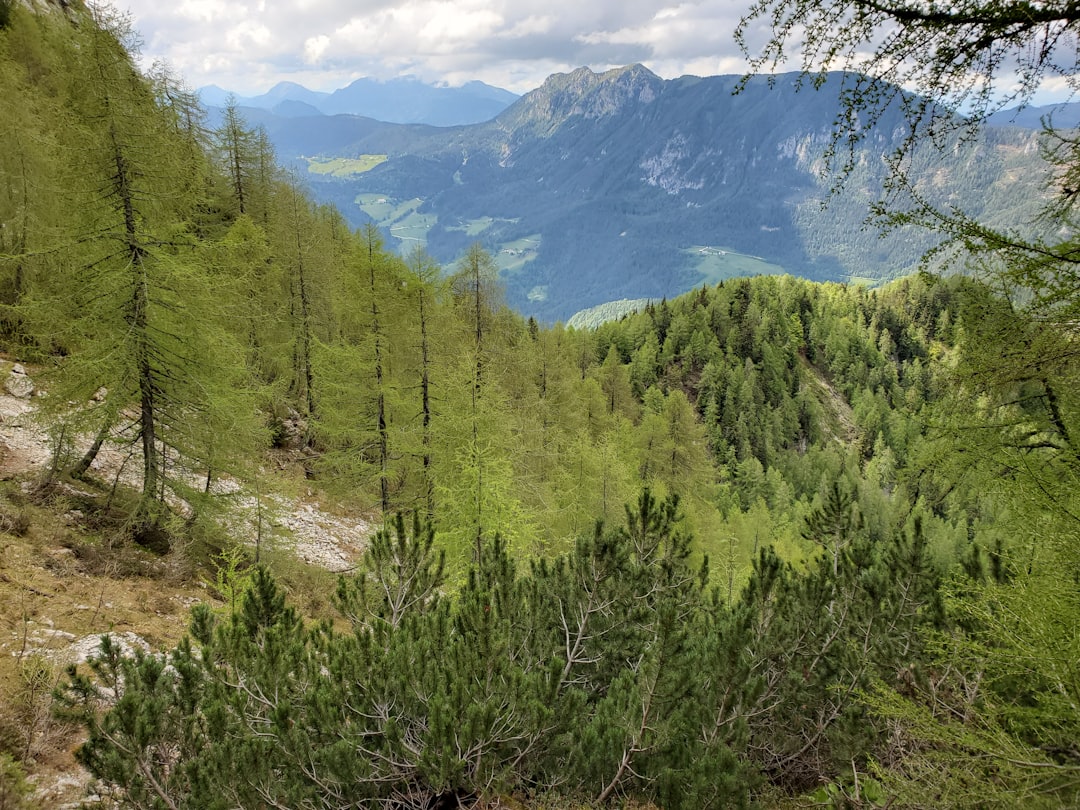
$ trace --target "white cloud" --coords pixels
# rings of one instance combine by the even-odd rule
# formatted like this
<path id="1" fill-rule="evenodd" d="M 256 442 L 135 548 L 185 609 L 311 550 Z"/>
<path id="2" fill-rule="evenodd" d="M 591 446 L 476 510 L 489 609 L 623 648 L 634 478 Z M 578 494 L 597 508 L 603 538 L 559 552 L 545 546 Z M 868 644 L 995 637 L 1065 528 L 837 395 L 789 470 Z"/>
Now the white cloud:
<path id="1" fill-rule="evenodd" d="M 306 40 L 304 46 L 305 62 L 313 65 L 318 63 L 322 58 L 330 44 L 330 38 L 324 35 L 311 37 Z"/>
<path id="2" fill-rule="evenodd" d="M 226 41 L 234 50 L 243 51 L 253 47 L 257 49 L 264 49 L 273 42 L 273 33 L 264 25 L 249 21 L 245 21 L 229 29 L 226 35 Z"/>
<path id="3" fill-rule="evenodd" d="M 216 0 L 185 0 L 177 6 L 177 13 L 186 19 L 199 23 L 209 23 L 222 16 L 228 8 Z"/>
<path id="4" fill-rule="evenodd" d="M 477 79 L 521 93 L 538 87 L 548 75 L 586 66 L 598 71 L 639 61 L 663 77 L 741 73 L 747 66 L 731 35 L 752 0 L 619 0 L 615 2 L 576 0 L 213 0 L 114 0 L 121 11 L 130 10 L 136 30 L 142 35 L 144 64 L 164 59 L 193 87 L 214 83 L 245 96 L 263 92 L 281 80 L 292 80 L 317 90 L 331 90 L 364 76 L 384 79 L 409 73 L 429 82 L 456 84 Z M 770 32 L 766 21 L 757 21 L 746 34 L 753 49 L 766 41 Z M 1049 81 L 1039 102 L 1063 93 Z"/>
<path id="5" fill-rule="evenodd" d="M 277 81 L 290 79 L 318 89 L 332 89 L 360 76 L 387 78 L 406 72 L 425 80 L 457 83 L 476 78 L 521 92 L 537 87 L 551 72 L 568 71 L 583 65 L 599 69 L 641 61 L 663 75 L 680 75 L 696 65 L 739 62 L 731 34 L 745 0 L 691 0 L 675 4 L 644 0 L 623 0 L 618 3 L 591 3 L 578 0 L 267 0 L 182 0 L 174 5 L 153 0 L 125 0 L 144 41 L 144 59 L 169 61 L 193 86 L 215 83 L 243 94 L 261 92 Z"/>

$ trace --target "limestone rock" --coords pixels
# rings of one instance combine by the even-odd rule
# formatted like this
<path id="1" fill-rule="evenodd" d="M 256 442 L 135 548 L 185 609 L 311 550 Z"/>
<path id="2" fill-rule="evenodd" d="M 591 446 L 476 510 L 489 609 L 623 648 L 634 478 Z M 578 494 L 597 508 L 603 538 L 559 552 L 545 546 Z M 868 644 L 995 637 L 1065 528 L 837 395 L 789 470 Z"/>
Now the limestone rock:
<path id="1" fill-rule="evenodd" d="M 34 386 L 32 381 L 26 372 L 24 367 L 19 364 L 14 364 L 9 375 L 4 384 L 4 390 L 12 396 L 23 399 L 31 397 L 34 392 Z"/>

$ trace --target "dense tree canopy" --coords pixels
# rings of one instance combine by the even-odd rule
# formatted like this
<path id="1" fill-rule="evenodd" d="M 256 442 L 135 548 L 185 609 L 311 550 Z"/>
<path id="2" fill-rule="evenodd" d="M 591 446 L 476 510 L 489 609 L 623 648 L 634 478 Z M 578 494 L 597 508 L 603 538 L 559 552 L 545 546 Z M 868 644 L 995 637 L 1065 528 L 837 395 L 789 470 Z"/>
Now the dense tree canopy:
<path id="1" fill-rule="evenodd" d="M 959 313 L 963 330 L 944 402 L 932 416 L 932 440 L 925 445 L 928 472 L 918 486 L 939 504 L 955 497 L 959 487 L 980 492 L 1002 509 L 992 526 L 998 540 L 989 560 L 970 557 L 965 566 L 977 581 L 956 586 L 949 607 L 958 624 L 956 631 L 938 638 L 940 676 L 902 696 L 880 687 L 875 709 L 911 737 L 911 754 L 896 769 L 881 768 L 899 799 L 945 806 L 1059 806 L 1073 803 L 1080 756 L 1060 735 L 1071 736 L 1078 720 L 1073 695 L 1074 644 L 1051 628 L 1057 623 L 1076 624 L 1076 604 L 1072 596 L 1080 529 L 1074 483 L 1080 471 L 1074 441 L 1077 413 L 1072 398 L 1079 387 L 1075 327 L 1080 298 L 1077 276 L 1075 201 L 1080 152 L 1074 134 L 1055 129 L 1052 118 L 1045 120 L 1044 149 L 1052 164 L 1037 229 L 993 229 L 957 208 L 942 210 L 928 203 L 906 174 L 928 135 L 932 147 L 948 146 L 956 130 L 972 135 L 988 112 L 1014 102 L 1027 103 L 1043 81 L 1062 81 L 1071 92 L 1077 91 L 1080 17 L 1073 3 L 1047 2 L 958 3 L 878 2 L 781 3 L 765 0 L 755 5 L 739 29 L 743 48 L 756 53 L 755 66 L 776 65 L 797 46 L 804 71 L 812 73 L 841 64 L 859 71 L 849 86 L 847 118 L 839 123 L 838 138 L 858 139 L 863 119 L 877 120 L 895 100 L 908 113 L 912 137 L 894 160 L 894 197 L 877 209 L 884 223 L 918 221 L 944 235 L 959 261 L 967 261 L 1022 304 L 1021 309 L 981 292 L 968 296 Z M 760 20 L 771 27 L 761 50 L 749 38 Z"/>

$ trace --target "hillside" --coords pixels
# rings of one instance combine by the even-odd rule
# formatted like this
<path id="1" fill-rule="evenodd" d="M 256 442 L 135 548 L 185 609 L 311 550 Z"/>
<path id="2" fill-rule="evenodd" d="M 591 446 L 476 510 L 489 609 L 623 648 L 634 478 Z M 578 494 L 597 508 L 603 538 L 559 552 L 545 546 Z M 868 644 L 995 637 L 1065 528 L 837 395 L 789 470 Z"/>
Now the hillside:
<path id="1" fill-rule="evenodd" d="M 681 295 L 629 302 L 589 329 L 546 325 L 507 306 L 496 257 L 474 242 L 450 269 L 420 250 L 401 257 L 372 223 L 357 230 L 275 164 L 268 137 L 230 112 L 208 132 L 199 103 L 166 73 L 140 73 L 123 18 L 97 6 L 0 4 L 0 133 L 0 371 L 0 611 L 6 655 L 0 656 L 0 803 L 18 810 L 77 802 L 142 810 L 277 807 L 783 808 L 798 804 L 981 808 L 1076 806 L 1080 722 L 1076 643 L 1080 562 L 1080 381 L 1071 276 L 1026 310 L 1008 275 L 912 274 L 872 288 L 772 273 L 701 283 Z M 484 129 L 489 149 L 452 162 L 464 189 L 486 176 L 528 182 L 530 154 L 565 155 L 570 175 L 638 205 L 633 189 L 688 201 L 718 193 L 696 183 L 696 163 L 725 171 L 720 155 L 681 152 L 644 180 L 606 174 L 570 148 L 573 133 L 655 130 L 641 119 L 705 80 L 667 83 L 634 69 L 563 76 Z M 740 96 L 762 133 L 728 185 L 787 188 L 788 166 L 812 160 L 797 140 L 771 164 L 798 124 L 771 117 L 765 87 Z M 401 177 L 403 158 L 370 150 L 321 164 L 322 176 Z M 963 176 L 995 178 L 986 206 L 1012 193 L 988 156 L 1017 144 L 993 134 Z M 438 177 L 445 130 L 402 128 Z M 925 193 L 953 194 L 958 169 L 923 175 Z M 609 156 L 640 167 L 641 154 L 611 140 Z M 754 259 L 725 247 L 699 254 L 715 261 Z M 482 217 L 468 226 L 478 233 L 514 225 Z M 392 125 L 361 121 L 372 144 Z M 854 208 L 869 170 L 851 174 Z M 755 218 L 780 210 L 763 194 Z M 1030 264 L 1010 270 L 1030 284 Z"/>
<path id="2" fill-rule="evenodd" d="M 166 557 L 115 539 L 126 517 L 121 509 L 109 508 L 117 481 L 133 483 L 125 465 L 122 436 L 115 436 L 96 460 L 85 480 L 51 484 L 49 465 L 52 459 L 50 433 L 37 417 L 37 405 L 48 392 L 33 386 L 41 380 L 41 371 L 0 360 L 0 374 L 16 395 L 0 390 L 0 598 L 3 633 L 0 644 L 0 748 L 34 764 L 35 795 L 42 808 L 82 808 L 87 794 L 101 797 L 89 774 L 71 758 L 79 731 L 51 713 L 51 691 L 61 682 L 66 665 L 85 662 L 98 652 L 101 634 L 109 634 L 126 652 L 159 650 L 177 644 L 188 629 L 190 608 L 196 604 L 227 605 L 239 561 L 237 546 L 213 542 Z M 288 452 L 265 459 L 276 472 L 265 480 L 259 492 L 246 491 L 234 480 L 221 482 L 231 506 L 217 517 L 232 539 L 261 550 L 263 560 L 272 564 L 293 598 L 312 616 L 325 607 L 323 592 L 333 588 L 333 573 L 350 569 L 356 562 L 373 527 L 353 512 L 328 506 L 304 481 Z M 7 773 L 0 769 L 0 795 L 9 806 L 18 807 Z"/>
<path id="3" fill-rule="evenodd" d="M 258 114 L 249 120 L 264 126 L 280 157 L 305 172 L 315 197 L 336 204 L 353 225 L 374 221 L 401 250 L 422 244 L 439 262 L 453 263 L 472 242 L 479 239 L 498 261 L 511 307 L 545 321 L 565 320 L 578 310 L 616 299 L 671 296 L 722 278 L 783 271 L 815 280 L 887 279 L 912 269 L 932 243 L 924 232 L 903 228 L 885 237 L 864 225 L 884 179 L 883 157 L 901 143 L 903 119 L 886 116 L 859 149 L 845 194 L 829 199 L 832 179 L 821 176 L 843 77 L 836 73 L 819 90 L 798 86 L 796 76 L 756 77 L 736 96 L 737 76 L 661 80 L 639 65 L 600 74 L 585 69 L 552 77 L 488 123 L 444 129 L 393 126 L 350 117 L 281 119 Z M 1001 129 L 943 162 L 927 153 L 922 171 L 932 203 L 961 205 L 991 221 L 1029 223 L 1030 203 L 1042 193 L 1042 167 L 1032 131 Z M 315 172 L 322 161 L 385 154 L 383 162 L 350 175 Z"/>

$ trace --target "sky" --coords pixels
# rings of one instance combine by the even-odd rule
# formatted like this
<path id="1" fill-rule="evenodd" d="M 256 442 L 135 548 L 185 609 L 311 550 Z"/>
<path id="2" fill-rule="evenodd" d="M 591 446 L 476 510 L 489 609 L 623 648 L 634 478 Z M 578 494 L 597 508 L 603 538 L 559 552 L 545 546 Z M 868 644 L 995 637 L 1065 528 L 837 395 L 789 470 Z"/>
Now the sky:
<path id="1" fill-rule="evenodd" d="M 522 94 L 541 85 L 547 76 L 585 66 L 598 71 L 640 62 L 662 77 L 743 73 L 746 65 L 731 35 L 750 0 L 635 0 L 227 0 L 111 0 L 118 11 L 130 13 L 134 29 L 142 38 L 142 62 L 166 61 L 194 90 L 211 83 L 241 95 L 257 95 L 286 79 L 316 90 L 331 91 L 361 77 L 384 79 L 410 75 L 427 82 L 456 86 L 475 79 Z"/>

